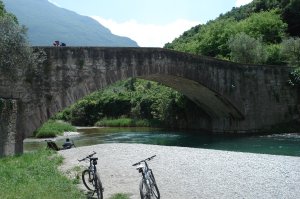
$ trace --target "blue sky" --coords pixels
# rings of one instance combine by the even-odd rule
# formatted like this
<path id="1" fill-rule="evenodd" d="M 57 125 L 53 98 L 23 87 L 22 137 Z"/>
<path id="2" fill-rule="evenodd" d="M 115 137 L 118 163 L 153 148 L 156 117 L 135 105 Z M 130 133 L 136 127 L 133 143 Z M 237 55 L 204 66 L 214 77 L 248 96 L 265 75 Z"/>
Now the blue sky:
<path id="1" fill-rule="evenodd" d="M 145 47 L 162 47 L 165 43 L 170 42 L 177 37 L 178 37 L 185 31 L 198 24 L 204 23 L 217 17 L 221 14 L 231 10 L 233 8 L 250 2 L 253 0 L 50 0 L 48 1 L 56 5 L 76 12 L 79 14 L 92 17 L 111 30 L 115 34 L 129 37 L 138 42 L 139 45 Z"/>

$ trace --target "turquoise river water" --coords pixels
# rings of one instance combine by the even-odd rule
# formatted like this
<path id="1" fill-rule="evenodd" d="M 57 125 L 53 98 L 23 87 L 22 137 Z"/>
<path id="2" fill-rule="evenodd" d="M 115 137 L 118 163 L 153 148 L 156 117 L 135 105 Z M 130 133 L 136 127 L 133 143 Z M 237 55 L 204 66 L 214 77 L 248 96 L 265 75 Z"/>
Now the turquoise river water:
<path id="1" fill-rule="evenodd" d="M 79 129 L 80 136 L 71 138 L 74 142 L 76 146 L 84 146 L 107 143 L 136 143 L 160 145 L 171 146 L 189 147 L 222 150 L 243 152 L 260 153 L 279 155 L 298 156 L 300 157 L 300 133 L 264 135 L 238 135 L 212 134 L 200 132 L 190 132 L 168 131 L 156 129 L 142 128 L 87 128 L 85 129 Z M 44 141 L 37 142 L 39 141 L 29 139 L 31 140 L 24 142 L 24 151 L 30 151 L 47 146 Z M 64 139 L 56 139 L 55 141 L 59 147 L 63 144 Z"/>

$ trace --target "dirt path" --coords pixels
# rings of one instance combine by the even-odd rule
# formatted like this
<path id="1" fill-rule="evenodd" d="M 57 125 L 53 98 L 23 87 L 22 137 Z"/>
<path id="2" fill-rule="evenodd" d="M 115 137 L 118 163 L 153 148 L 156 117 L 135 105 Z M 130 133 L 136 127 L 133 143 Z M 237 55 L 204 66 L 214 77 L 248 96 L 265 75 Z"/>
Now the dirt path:
<path id="1" fill-rule="evenodd" d="M 76 166 L 87 165 L 87 163 L 79 163 L 77 159 L 84 157 L 93 151 L 97 151 L 97 156 L 99 160 L 97 167 L 104 187 L 104 198 L 108 198 L 115 193 L 128 193 L 132 199 L 139 199 L 139 193 L 138 187 L 140 179 L 140 175 L 131 165 L 136 162 L 156 154 L 157 155 L 149 164 L 155 175 L 162 199 L 181 199 L 222 198 L 226 199 L 243 198 L 251 198 L 255 199 L 260 198 L 279 198 L 298 199 L 300 195 L 300 157 L 294 157 L 232 152 L 221 151 L 180 147 L 172 147 L 152 145 L 132 144 L 102 144 L 72 149 L 58 152 L 66 158 L 61 170 L 66 171 Z"/>

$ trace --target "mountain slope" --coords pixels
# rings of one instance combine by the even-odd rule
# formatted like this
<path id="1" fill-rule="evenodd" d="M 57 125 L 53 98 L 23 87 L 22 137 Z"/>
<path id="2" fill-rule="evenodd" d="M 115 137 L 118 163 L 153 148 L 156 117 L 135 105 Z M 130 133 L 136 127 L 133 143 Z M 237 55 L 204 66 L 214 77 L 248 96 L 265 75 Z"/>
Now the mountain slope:
<path id="1" fill-rule="evenodd" d="M 136 47 L 138 43 L 126 37 L 122 37 L 114 35 L 109 30 L 93 19 L 89 17 L 80 15 L 76 13 L 56 6 L 45 0 L 3 0 L 6 10 L 16 15 L 20 23 L 26 26 L 28 29 L 29 42 L 33 45 L 52 45 L 53 41 L 58 40 L 65 43 L 69 46 L 129 46 Z"/>

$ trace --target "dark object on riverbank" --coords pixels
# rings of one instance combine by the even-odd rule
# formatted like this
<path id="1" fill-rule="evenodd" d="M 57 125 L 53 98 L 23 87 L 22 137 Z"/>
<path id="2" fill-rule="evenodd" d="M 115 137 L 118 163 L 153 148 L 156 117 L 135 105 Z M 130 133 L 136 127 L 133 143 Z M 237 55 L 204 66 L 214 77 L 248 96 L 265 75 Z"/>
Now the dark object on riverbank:
<path id="1" fill-rule="evenodd" d="M 47 143 L 47 149 L 51 149 L 57 151 L 61 150 L 60 149 L 56 144 L 56 143 L 51 140 L 45 140 Z"/>
<path id="2" fill-rule="evenodd" d="M 75 147 L 74 143 L 69 140 L 71 139 L 67 138 L 66 139 L 66 140 L 64 144 L 62 145 L 63 147 L 63 149 L 68 149 L 72 148 L 73 145 Z"/>
<path id="3" fill-rule="evenodd" d="M 45 140 L 47 143 L 47 149 L 51 149 L 55 151 L 65 150 L 68 149 L 72 149 L 70 148 L 75 147 L 75 145 L 72 140 L 72 143 L 71 143 L 69 139 L 67 138 L 66 142 L 63 144 L 63 148 L 59 148 L 55 142 L 51 140 Z"/>

